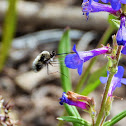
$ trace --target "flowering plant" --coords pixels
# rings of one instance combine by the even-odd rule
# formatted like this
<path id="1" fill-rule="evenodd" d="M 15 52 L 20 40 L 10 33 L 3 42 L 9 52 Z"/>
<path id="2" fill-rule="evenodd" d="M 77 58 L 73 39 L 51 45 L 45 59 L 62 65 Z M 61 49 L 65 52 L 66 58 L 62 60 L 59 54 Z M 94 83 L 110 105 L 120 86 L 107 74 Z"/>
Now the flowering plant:
<path id="1" fill-rule="evenodd" d="M 73 53 L 66 55 L 64 62 L 67 68 L 60 66 L 61 70 L 61 72 L 66 74 L 67 78 L 61 75 L 63 89 L 64 91 L 61 98 L 59 104 L 64 105 L 69 115 L 70 116 L 64 116 L 58 117 L 59 120 L 63 120 L 65 121 L 72 122 L 74 126 L 79 126 L 83 125 L 88 126 L 111 126 L 115 124 L 119 121 L 126 116 L 126 110 L 120 113 L 107 122 L 106 119 L 110 113 L 110 112 L 114 98 L 113 93 L 116 89 L 117 87 L 121 87 L 122 84 L 126 85 L 126 80 L 123 76 L 124 72 L 124 68 L 122 66 L 118 66 L 121 54 L 126 54 L 126 29 L 125 25 L 126 17 L 126 0 L 101 0 L 99 4 L 99 0 L 83 0 L 82 7 L 82 11 L 84 16 L 85 15 L 88 21 L 89 17 L 89 13 L 93 13 L 102 11 L 107 12 L 111 15 L 115 15 L 114 16 L 109 16 L 109 22 L 111 22 L 109 27 L 106 31 L 102 38 L 102 41 L 100 41 L 96 49 L 91 50 L 87 51 L 77 51 L 76 49 L 76 45 L 73 46 Z M 83 90 L 83 85 L 87 79 L 88 76 L 91 68 L 99 55 L 104 55 L 108 60 L 107 67 L 102 68 L 94 73 L 95 74 L 91 76 L 95 76 L 95 80 L 91 81 L 91 85 L 90 82 Z M 95 98 L 91 98 L 87 96 L 90 92 L 94 90 L 100 83 L 100 82 L 106 84 L 99 112 L 96 112 L 95 108 L 96 106 L 95 102 Z M 67 30 L 64 34 L 61 40 L 59 47 L 59 53 L 63 53 L 64 51 L 68 52 L 70 51 L 69 34 L 69 30 Z M 77 69 L 78 74 L 81 76 L 75 89 L 74 92 L 71 91 L 72 89 L 68 68 L 73 69 Z M 81 117 L 75 107 L 82 109 L 83 111 L 88 112 L 92 119 L 91 123 L 82 118 Z M 116 35 L 112 35 L 113 46 L 110 47 L 110 45 L 105 46 L 107 42 L 107 41 L 113 32 L 116 28 L 115 27 L 119 28 L 118 29 Z M 91 60 L 87 68 L 84 73 L 83 71 L 83 65 L 87 60 Z M 106 76 L 101 73 L 107 68 L 107 78 L 102 76 Z M 92 80 L 90 78 L 94 77 L 90 77 L 88 80 Z M 64 49 L 64 47 L 68 47 Z M 77 93 L 81 93 L 81 95 L 79 94 Z M 107 4 L 110 3 L 111 5 Z M 59 126 L 61 126 L 60 123 Z M 96 82 L 94 81 L 97 80 Z"/>

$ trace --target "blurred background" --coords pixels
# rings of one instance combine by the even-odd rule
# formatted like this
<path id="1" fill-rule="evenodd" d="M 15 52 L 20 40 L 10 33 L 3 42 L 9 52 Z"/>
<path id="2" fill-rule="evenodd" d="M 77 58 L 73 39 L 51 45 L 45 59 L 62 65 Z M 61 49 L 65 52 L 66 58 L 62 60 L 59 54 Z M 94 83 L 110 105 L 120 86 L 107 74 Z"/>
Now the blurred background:
<path id="1" fill-rule="evenodd" d="M 14 106 L 11 113 L 13 118 L 20 121 L 20 126 L 55 126 L 58 124 L 58 120 L 55 119 L 62 115 L 64 110 L 64 106 L 59 106 L 59 99 L 62 95 L 62 91 L 60 78 L 59 67 L 58 62 L 52 66 L 49 66 L 49 70 L 50 74 L 47 74 L 47 69 L 45 66 L 39 73 L 34 73 L 32 69 L 32 63 L 38 54 L 42 51 L 46 50 L 50 52 L 57 51 L 59 42 L 64 31 L 65 27 L 70 27 L 70 36 L 72 44 L 78 44 L 77 49 L 82 51 L 91 49 L 96 48 L 98 42 L 105 31 L 109 26 L 107 21 L 108 13 L 98 13 L 90 14 L 88 22 L 82 12 L 81 6 L 82 0 L 15 0 L 14 1 L 17 2 L 15 9 L 18 11 L 11 11 L 14 7 L 13 0 L 0 0 L 0 33 L 1 47 L 1 51 L 0 55 L 3 55 L 4 52 L 8 51 L 8 56 L 5 52 L 4 58 L 7 62 L 4 61 L 0 68 L 1 69 L 0 78 L 0 95 L 2 95 L 6 102 L 10 101 Z M 111 117 L 122 111 L 126 108 L 126 87 L 123 86 L 115 91 L 115 95 L 125 99 L 121 101 L 119 97 L 114 100 L 110 118 Z M 97 107 L 96 109 L 98 110 L 104 88 L 102 83 L 96 90 L 89 94 L 90 97 L 94 97 Z M 107 61 L 103 56 L 100 56 L 92 69 L 91 73 L 104 66 Z M 76 70 L 71 70 L 71 76 L 74 88 L 79 78 Z M 90 121 L 90 117 L 86 113 L 81 110 L 79 110 L 83 118 L 84 118 Z M 121 58 L 120 64 L 126 68 L 126 58 L 125 56 Z M 124 119 L 115 126 L 124 126 L 126 119 Z M 84 71 L 89 63 L 89 62 L 84 64 Z M 65 123 L 66 126 L 73 125 L 70 123 Z M 108 40 L 109 43 L 111 43 L 111 36 Z M 8 8 L 10 4 L 10 10 Z M 124 76 L 126 77 L 126 71 Z M 5 43 L 8 41 L 8 44 Z"/>

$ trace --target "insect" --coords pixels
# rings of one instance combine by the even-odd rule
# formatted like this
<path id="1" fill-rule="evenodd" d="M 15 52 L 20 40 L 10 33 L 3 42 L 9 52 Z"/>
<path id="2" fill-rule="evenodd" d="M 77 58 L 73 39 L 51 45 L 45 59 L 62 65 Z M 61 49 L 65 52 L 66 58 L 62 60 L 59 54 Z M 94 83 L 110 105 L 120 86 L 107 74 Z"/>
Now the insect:
<path id="1" fill-rule="evenodd" d="M 39 72 L 43 67 L 47 66 L 47 72 L 49 75 L 48 66 L 51 65 L 53 66 L 52 63 L 53 62 L 55 57 L 59 55 L 66 54 L 70 54 L 68 53 L 56 54 L 55 50 L 54 52 L 53 50 L 52 53 L 49 53 L 48 51 L 42 51 L 35 59 L 33 62 L 32 67 L 32 68 L 35 72 Z"/>
<path id="2" fill-rule="evenodd" d="M 48 68 L 49 63 L 51 66 L 52 64 L 51 63 L 54 59 L 55 55 L 56 57 L 56 52 L 54 51 L 52 51 L 52 53 L 47 52 L 49 51 L 42 51 L 35 59 L 33 62 L 32 67 L 35 72 L 37 72 L 41 70 L 44 66 L 47 66 L 47 70 Z"/>

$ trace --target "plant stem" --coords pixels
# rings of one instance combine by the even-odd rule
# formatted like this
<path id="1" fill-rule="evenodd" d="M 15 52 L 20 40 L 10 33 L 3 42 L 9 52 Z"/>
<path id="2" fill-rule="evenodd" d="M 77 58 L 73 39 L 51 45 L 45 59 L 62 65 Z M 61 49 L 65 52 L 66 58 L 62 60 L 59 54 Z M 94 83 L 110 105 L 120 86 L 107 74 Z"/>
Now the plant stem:
<path id="1" fill-rule="evenodd" d="M 92 118 L 92 126 L 94 126 L 95 125 L 94 118 Z"/>
<path id="2" fill-rule="evenodd" d="M 106 118 L 105 114 L 103 118 L 100 126 L 102 126 Z"/>
<path id="3" fill-rule="evenodd" d="M 101 105 L 100 111 L 97 118 L 96 125 L 96 126 L 100 126 L 99 125 L 101 122 L 101 120 L 103 116 L 104 108 L 106 101 L 109 89 L 111 82 L 111 81 L 113 77 L 114 73 L 110 73 L 108 79 L 107 83 L 103 97 Z"/>
<path id="4" fill-rule="evenodd" d="M 103 116 L 105 104 L 106 104 L 106 101 L 109 89 L 111 82 L 112 79 L 115 73 L 110 71 L 110 72 L 107 83 L 104 93 L 101 105 L 100 111 L 97 118 L 95 126 L 99 126 L 99 125 L 101 122 Z M 118 64 L 121 52 L 122 46 L 118 46 L 117 55 L 116 56 L 116 60 L 117 62 L 113 65 L 113 69 L 117 69 L 116 68 Z"/>
<path id="5" fill-rule="evenodd" d="M 80 78 L 76 87 L 74 91 L 78 93 L 79 93 L 88 76 L 93 65 L 97 59 L 97 57 L 94 57 L 90 62 L 86 70 L 84 71 L 86 72 L 83 72 L 81 77 Z M 113 32 L 115 29 L 110 25 L 106 30 L 98 44 L 96 48 L 100 47 L 102 43 L 104 46 L 104 43 L 105 45 L 108 40 L 110 36 Z"/>

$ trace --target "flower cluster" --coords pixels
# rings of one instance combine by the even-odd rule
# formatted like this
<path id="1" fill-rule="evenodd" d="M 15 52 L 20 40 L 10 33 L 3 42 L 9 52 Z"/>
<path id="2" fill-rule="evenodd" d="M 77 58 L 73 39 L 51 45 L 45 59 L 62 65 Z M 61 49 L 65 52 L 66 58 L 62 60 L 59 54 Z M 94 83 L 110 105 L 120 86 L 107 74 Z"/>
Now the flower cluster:
<path id="1" fill-rule="evenodd" d="M 109 12 L 109 13 L 114 15 L 120 17 L 121 21 L 120 22 L 120 27 L 117 33 L 116 37 L 118 45 L 122 45 L 124 46 L 122 50 L 122 53 L 125 54 L 126 54 L 126 29 L 125 24 L 126 18 L 125 16 L 120 9 L 121 8 L 121 4 L 126 4 L 126 0 L 100 0 L 105 3 L 109 3 L 110 1 L 111 5 L 110 7 L 110 5 L 98 3 L 100 1 L 98 0 L 83 0 L 82 6 L 82 10 L 83 14 L 85 14 L 88 20 L 89 16 L 89 13 L 96 12 L 104 11 L 105 12 Z"/>
<path id="2" fill-rule="evenodd" d="M 102 54 L 111 53 L 111 48 L 107 46 L 104 46 L 100 48 L 88 51 L 82 51 L 80 52 L 76 51 L 76 47 L 74 44 L 73 48 L 73 52 L 74 50 L 75 54 L 68 54 L 65 58 L 65 65 L 69 68 L 73 69 L 77 69 L 78 70 L 78 74 L 80 75 L 82 74 L 83 64 L 85 62 L 89 60 L 94 57 Z"/>
<path id="3" fill-rule="evenodd" d="M 120 22 L 120 27 L 117 33 L 116 37 L 118 45 L 122 45 L 124 46 L 122 50 L 122 53 L 125 54 L 126 54 L 126 29 L 125 24 L 126 18 L 121 9 L 119 8 L 121 8 L 121 4 L 126 4 L 126 0 L 100 0 L 104 3 L 109 3 L 110 1 L 111 5 L 110 7 L 110 5 L 98 3 L 100 1 L 98 0 L 83 0 L 82 6 L 82 10 L 83 14 L 85 14 L 88 20 L 89 16 L 89 13 L 96 12 L 104 11 L 105 12 L 109 12 L 109 13 L 114 15 L 120 17 L 121 21 Z"/>
<path id="4" fill-rule="evenodd" d="M 109 46 L 104 46 L 100 48 L 87 51 L 77 51 L 76 49 L 76 45 L 73 46 L 73 48 L 74 54 L 68 54 L 65 58 L 65 63 L 66 67 L 73 69 L 77 69 L 79 75 L 83 74 L 82 73 L 83 67 L 83 63 L 91 59 L 96 56 L 103 54 L 105 55 L 108 54 L 108 66 L 107 77 L 100 77 L 100 80 L 102 84 L 107 83 L 105 91 L 103 97 L 101 107 L 101 109 L 99 113 L 96 121 L 96 125 L 104 125 L 104 120 L 110 113 L 110 111 L 113 99 L 113 93 L 116 89 L 117 87 L 121 87 L 123 83 L 124 84 L 126 85 L 126 78 L 123 78 L 124 70 L 123 66 L 118 66 L 118 63 L 120 58 L 121 52 L 126 55 L 126 28 L 125 24 L 126 20 L 126 13 L 123 9 L 125 8 L 121 8 L 121 4 L 126 4 L 126 0 L 100 0 L 104 3 L 108 3 L 112 4 L 110 5 L 99 3 L 98 4 L 99 0 L 83 0 L 82 7 L 82 11 L 84 16 L 85 14 L 88 20 L 89 16 L 89 13 L 99 12 L 101 11 L 108 12 L 116 16 L 120 19 L 120 26 L 118 30 L 116 35 L 113 36 L 113 48 L 112 48 L 108 45 Z M 94 106 L 94 100 L 86 96 L 83 96 L 70 91 L 66 92 L 68 93 L 63 92 L 62 96 L 59 103 L 62 105 L 65 103 L 69 105 L 75 106 L 80 108 L 90 113 L 95 113 Z M 92 116 L 91 114 L 93 126 L 94 124 L 94 115 Z M 105 118 L 104 117 L 102 121 L 103 114 Z"/>

